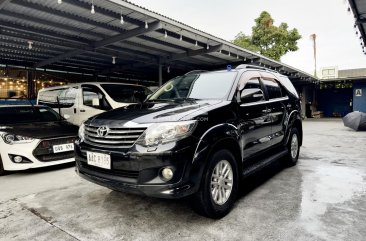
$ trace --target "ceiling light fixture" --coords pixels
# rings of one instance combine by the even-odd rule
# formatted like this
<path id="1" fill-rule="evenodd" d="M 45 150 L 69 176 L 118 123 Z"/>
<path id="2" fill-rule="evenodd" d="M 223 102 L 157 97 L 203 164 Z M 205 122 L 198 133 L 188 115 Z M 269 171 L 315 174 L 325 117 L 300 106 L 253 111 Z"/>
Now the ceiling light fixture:
<path id="1" fill-rule="evenodd" d="M 122 8 L 121 7 L 121 11 L 120 22 L 122 24 L 124 24 L 124 20 L 122 12 Z"/>
<path id="2" fill-rule="evenodd" d="M 95 14 L 95 12 L 94 1 L 92 0 L 91 10 L 91 14 Z"/>
<path id="3" fill-rule="evenodd" d="M 145 29 L 148 29 L 148 23 L 146 19 L 145 22 Z"/>
<path id="4" fill-rule="evenodd" d="M 33 41 L 30 41 L 29 39 L 28 44 L 28 48 L 30 51 L 33 47 Z"/>
<path id="5" fill-rule="evenodd" d="M 117 57 L 116 56 L 112 56 L 112 64 L 116 64 L 116 59 Z"/>
<path id="6" fill-rule="evenodd" d="M 58 5 L 59 4 L 62 4 L 62 0 L 57 0 Z"/>
<path id="7" fill-rule="evenodd" d="M 167 38 L 168 36 L 166 29 L 165 31 L 164 38 Z"/>

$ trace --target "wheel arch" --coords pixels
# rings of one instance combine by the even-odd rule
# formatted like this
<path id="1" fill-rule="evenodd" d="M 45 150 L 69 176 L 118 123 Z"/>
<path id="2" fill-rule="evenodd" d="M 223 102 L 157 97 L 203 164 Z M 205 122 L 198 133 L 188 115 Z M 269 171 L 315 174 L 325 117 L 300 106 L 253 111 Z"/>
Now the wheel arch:
<path id="1" fill-rule="evenodd" d="M 303 140 L 303 135 L 302 120 L 300 115 L 298 111 L 295 110 L 290 114 L 288 123 L 285 134 L 286 134 L 284 140 L 283 144 L 286 145 L 287 145 L 290 137 L 291 129 L 296 127 L 299 133 L 299 144 L 301 147 Z"/>

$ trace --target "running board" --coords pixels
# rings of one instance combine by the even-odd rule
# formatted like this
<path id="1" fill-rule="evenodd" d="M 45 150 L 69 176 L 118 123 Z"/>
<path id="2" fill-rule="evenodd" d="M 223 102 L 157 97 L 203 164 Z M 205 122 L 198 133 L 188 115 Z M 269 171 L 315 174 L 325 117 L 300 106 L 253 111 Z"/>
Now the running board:
<path id="1" fill-rule="evenodd" d="M 288 154 L 288 150 L 284 150 L 274 155 L 268 157 L 264 159 L 259 162 L 252 165 L 247 168 L 244 169 L 242 175 L 244 177 L 249 175 L 260 169 L 261 169 L 267 166 L 280 158 L 281 158 L 287 155 Z"/>

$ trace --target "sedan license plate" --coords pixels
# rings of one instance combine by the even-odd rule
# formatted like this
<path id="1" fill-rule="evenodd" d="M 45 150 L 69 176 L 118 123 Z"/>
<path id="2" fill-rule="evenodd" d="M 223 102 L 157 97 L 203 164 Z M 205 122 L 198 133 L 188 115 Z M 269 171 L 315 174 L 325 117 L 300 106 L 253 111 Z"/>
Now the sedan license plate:
<path id="1" fill-rule="evenodd" d="M 53 147 L 53 152 L 56 153 L 64 152 L 73 151 L 74 149 L 74 144 L 72 143 L 67 143 L 69 144 L 65 144 L 55 145 Z"/>
<path id="2" fill-rule="evenodd" d="M 110 155 L 106 154 L 91 152 L 87 152 L 87 161 L 88 165 L 90 165 L 106 169 L 111 169 L 111 159 Z"/>

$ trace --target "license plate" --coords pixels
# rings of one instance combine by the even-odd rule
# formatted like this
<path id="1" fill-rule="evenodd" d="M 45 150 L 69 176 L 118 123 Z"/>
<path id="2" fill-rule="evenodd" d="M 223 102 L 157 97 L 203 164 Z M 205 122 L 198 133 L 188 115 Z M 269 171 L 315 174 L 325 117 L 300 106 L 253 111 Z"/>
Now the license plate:
<path id="1" fill-rule="evenodd" d="M 54 145 L 53 148 L 53 152 L 56 153 L 64 152 L 73 151 L 74 149 L 74 144 L 72 143 L 67 143 L 69 144 Z"/>
<path id="2" fill-rule="evenodd" d="M 88 165 L 90 165 L 106 169 L 111 169 L 111 160 L 110 155 L 106 154 L 91 152 L 87 152 L 87 161 Z"/>

